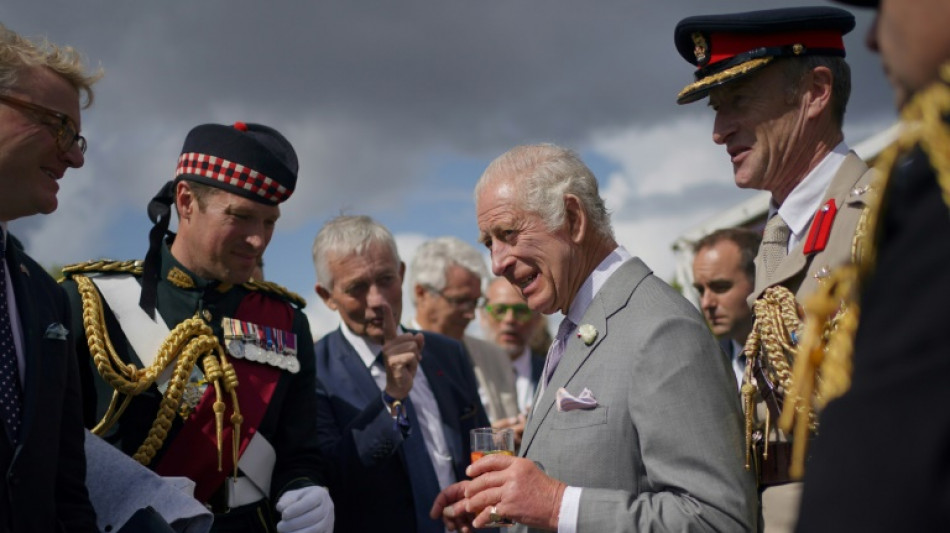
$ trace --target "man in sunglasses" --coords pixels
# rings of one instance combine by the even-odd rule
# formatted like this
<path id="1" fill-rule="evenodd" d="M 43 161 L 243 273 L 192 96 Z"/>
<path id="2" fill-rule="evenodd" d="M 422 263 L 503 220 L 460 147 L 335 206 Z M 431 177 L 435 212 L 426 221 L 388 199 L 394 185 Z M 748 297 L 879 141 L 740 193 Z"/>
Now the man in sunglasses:
<path id="1" fill-rule="evenodd" d="M 515 377 L 519 415 L 512 420 L 502 421 L 515 430 L 516 440 L 520 442 L 527 414 L 532 404 L 535 391 L 543 370 L 545 354 L 535 352 L 531 349 L 530 341 L 539 328 L 545 327 L 546 321 L 540 313 L 529 308 L 516 289 L 505 278 L 497 277 L 489 283 L 486 293 L 486 302 L 481 311 L 481 323 L 485 336 L 501 348 L 510 358 Z"/>
<path id="2" fill-rule="evenodd" d="M 86 465 L 77 361 L 73 346 L 68 303 L 65 293 L 38 263 L 25 254 L 18 240 L 8 234 L 8 222 L 32 215 L 52 213 L 57 207 L 58 183 L 68 168 L 80 168 L 84 162 L 85 139 L 79 136 L 81 96 L 88 107 L 93 98 L 91 87 L 102 73 L 87 74 L 79 54 L 72 48 L 32 42 L 0 25 L 0 473 L 0 531 L 97 531 L 96 518 L 85 485 Z"/>

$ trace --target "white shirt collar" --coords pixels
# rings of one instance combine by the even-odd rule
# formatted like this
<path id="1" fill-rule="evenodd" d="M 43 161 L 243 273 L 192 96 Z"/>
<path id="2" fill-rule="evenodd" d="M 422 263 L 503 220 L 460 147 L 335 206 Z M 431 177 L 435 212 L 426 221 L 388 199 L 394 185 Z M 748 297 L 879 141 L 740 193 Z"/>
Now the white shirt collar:
<path id="1" fill-rule="evenodd" d="M 783 203 L 777 210 L 779 214 L 789 227 L 792 233 L 789 245 L 789 249 L 802 239 L 822 201 L 831 182 L 850 150 L 846 143 L 842 141 L 818 163 L 792 191 Z M 774 206 L 770 206 L 769 217 L 776 211 Z"/>
<path id="2" fill-rule="evenodd" d="M 623 263 L 631 259 L 632 255 L 622 246 L 618 246 L 594 269 L 579 289 L 568 311 L 567 316 L 575 325 L 579 325 L 583 317 L 594 298 L 610 277 Z"/>

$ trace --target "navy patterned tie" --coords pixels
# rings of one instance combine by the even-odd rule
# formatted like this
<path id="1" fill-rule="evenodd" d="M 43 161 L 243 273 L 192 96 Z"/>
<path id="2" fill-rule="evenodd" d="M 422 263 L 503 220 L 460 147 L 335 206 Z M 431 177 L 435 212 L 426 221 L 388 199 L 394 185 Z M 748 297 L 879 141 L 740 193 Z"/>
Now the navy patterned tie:
<path id="1" fill-rule="evenodd" d="M 7 296 L 6 265 L 5 252 L 5 235 L 0 230 L 0 415 L 3 419 L 7 432 L 14 444 L 18 442 L 21 417 L 21 388 L 16 350 L 10 318 L 10 308 Z"/>

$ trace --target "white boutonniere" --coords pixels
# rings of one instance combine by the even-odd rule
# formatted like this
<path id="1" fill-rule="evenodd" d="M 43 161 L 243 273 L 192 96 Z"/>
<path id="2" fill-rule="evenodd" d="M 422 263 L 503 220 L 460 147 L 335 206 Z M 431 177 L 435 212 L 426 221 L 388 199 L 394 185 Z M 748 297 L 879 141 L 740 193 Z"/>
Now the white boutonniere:
<path id="1" fill-rule="evenodd" d="M 592 325 L 588 324 L 583 324 L 578 328 L 577 335 L 586 344 L 584 345 L 590 346 L 594 342 L 598 335 L 598 331 Z"/>

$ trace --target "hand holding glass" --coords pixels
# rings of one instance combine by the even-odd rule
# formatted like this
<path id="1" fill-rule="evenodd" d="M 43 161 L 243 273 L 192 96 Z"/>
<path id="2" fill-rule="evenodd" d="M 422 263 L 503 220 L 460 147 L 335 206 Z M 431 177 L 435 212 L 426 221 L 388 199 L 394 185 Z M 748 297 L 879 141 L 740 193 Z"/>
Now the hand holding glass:
<path id="1" fill-rule="evenodd" d="M 497 429 L 489 427 L 479 428 L 470 430 L 471 442 L 471 459 L 473 463 L 486 455 L 500 454 L 513 456 L 515 451 L 514 440 L 514 431 L 510 428 Z M 495 527 L 512 525 L 513 521 L 503 518 L 498 521 L 486 524 L 485 527 Z"/>

